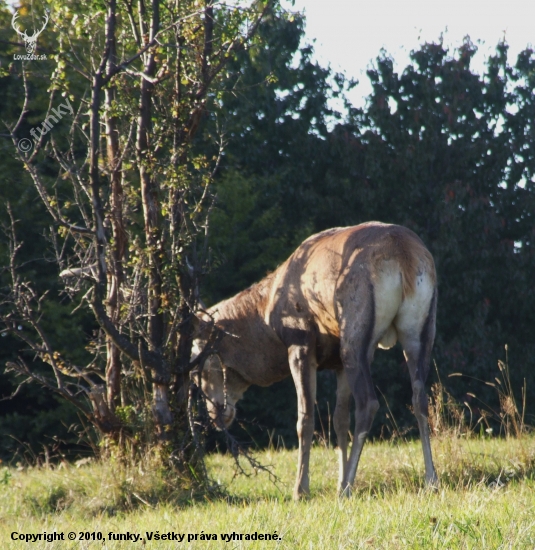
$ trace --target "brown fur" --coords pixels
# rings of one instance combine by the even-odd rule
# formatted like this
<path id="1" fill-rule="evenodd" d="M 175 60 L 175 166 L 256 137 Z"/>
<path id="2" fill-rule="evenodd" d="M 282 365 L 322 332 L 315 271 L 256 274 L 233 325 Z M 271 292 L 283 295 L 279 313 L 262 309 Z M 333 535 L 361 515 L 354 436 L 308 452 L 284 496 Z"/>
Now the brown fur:
<path id="1" fill-rule="evenodd" d="M 220 317 L 239 319 L 248 317 L 252 311 L 264 310 L 271 276 L 267 276 L 266 278 L 241 292 L 232 298 L 219 303 L 211 310 L 217 310 Z"/>

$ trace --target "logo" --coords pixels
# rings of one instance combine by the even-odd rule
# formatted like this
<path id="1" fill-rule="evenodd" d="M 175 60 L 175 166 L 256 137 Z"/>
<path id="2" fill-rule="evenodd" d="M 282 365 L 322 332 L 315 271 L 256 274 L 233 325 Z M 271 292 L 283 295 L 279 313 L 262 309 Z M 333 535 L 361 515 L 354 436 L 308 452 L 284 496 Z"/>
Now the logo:
<path id="1" fill-rule="evenodd" d="M 49 18 L 48 11 L 45 11 L 45 15 L 43 16 L 44 24 L 40 30 L 33 30 L 33 33 L 30 37 L 25 30 L 19 29 L 17 20 L 19 13 L 15 12 L 12 19 L 12 27 L 23 40 L 25 42 L 27 54 L 26 56 L 15 55 L 14 59 L 23 59 L 28 60 L 37 58 L 34 54 L 37 44 L 37 40 L 40 34 L 43 32 L 47 25 Z M 39 58 L 46 59 L 46 56 L 40 56 Z"/>

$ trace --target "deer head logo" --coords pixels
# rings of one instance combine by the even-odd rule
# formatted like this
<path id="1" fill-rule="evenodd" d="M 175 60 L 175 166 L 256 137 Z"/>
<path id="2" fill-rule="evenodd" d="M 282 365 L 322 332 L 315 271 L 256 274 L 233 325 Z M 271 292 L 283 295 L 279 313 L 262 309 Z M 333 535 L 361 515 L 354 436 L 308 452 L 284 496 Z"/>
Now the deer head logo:
<path id="1" fill-rule="evenodd" d="M 37 31 L 35 30 L 30 37 L 26 32 L 19 29 L 17 24 L 18 12 L 15 12 L 12 19 L 12 26 L 14 29 L 21 37 L 24 41 L 26 45 L 26 50 L 28 54 L 33 54 L 36 48 L 37 40 L 38 37 L 43 31 L 45 29 L 49 19 L 48 11 L 43 17 L 44 23 L 41 29 Z"/>

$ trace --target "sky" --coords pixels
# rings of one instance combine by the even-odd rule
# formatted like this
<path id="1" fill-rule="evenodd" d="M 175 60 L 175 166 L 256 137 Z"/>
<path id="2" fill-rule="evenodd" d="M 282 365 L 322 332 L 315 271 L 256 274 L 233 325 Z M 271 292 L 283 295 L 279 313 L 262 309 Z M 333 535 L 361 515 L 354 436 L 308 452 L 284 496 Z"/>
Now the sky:
<path id="1" fill-rule="evenodd" d="M 330 64 L 332 68 L 358 80 L 359 84 L 349 96 L 355 106 L 364 106 L 364 99 L 371 91 L 365 72 L 383 47 L 390 54 L 396 63 L 396 68 L 401 71 L 409 60 L 409 53 L 425 42 L 438 42 L 442 33 L 445 45 L 454 48 L 462 43 L 463 38 L 468 34 L 479 49 L 474 62 L 474 70 L 483 72 L 485 58 L 494 51 L 496 45 L 504 36 L 510 47 L 510 61 L 514 60 L 519 52 L 528 46 L 535 44 L 535 0 L 388 0 L 295 0 L 293 7 L 291 0 L 283 0 L 283 4 L 287 9 L 306 13 L 306 36 L 309 41 L 315 40 L 316 59 L 323 65 Z"/>

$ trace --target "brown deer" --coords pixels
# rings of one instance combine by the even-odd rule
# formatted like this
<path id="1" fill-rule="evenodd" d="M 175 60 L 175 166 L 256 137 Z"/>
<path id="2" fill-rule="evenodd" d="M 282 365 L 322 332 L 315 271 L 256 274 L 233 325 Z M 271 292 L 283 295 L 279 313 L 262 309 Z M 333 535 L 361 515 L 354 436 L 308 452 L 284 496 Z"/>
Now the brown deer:
<path id="1" fill-rule="evenodd" d="M 316 371 L 321 368 L 335 369 L 337 376 L 337 401 L 333 420 L 339 449 L 339 491 L 349 495 L 364 443 L 379 405 L 372 380 L 370 369 L 376 347 L 390 348 L 399 340 L 403 348 L 410 374 L 413 393 L 412 404 L 419 428 L 424 454 L 426 484 L 435 486 L 438 481 L 432 458 L 428 422 L 428 404 L 424 386 L 428 372 L 434 338 L 437 295 L 434 261 L 419 237 L 407 228 L 375 222 L 371 222 L 352 227 L 331 229 L 312 236 L 303 242 L 291 256 L 272 273 L 248 289 L 211 307 L 198 327 L 193 346 L 193 359 L 206 346 L 213 323 L 225 333 L 214 352 L 208 355 L 192 374 L 206 396 L 209 415 L 217 427 L 228 427 L 234 419 L 236 403 L 251 384 L 267 386 L 291 374 L 297 390 L 299 455 L 294 499 L 309 493 L 309 459 L 314 428 L 314 407 L 316 392 Z M 354 437 L 349 460 L 347 456 L 349 420 L 349 401 L 352 394 L 356 404 Z"/>

